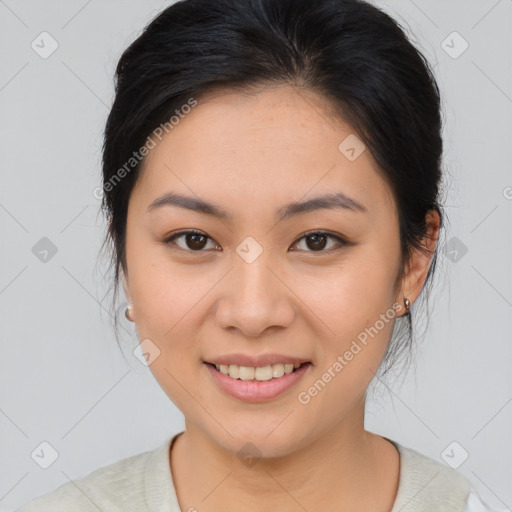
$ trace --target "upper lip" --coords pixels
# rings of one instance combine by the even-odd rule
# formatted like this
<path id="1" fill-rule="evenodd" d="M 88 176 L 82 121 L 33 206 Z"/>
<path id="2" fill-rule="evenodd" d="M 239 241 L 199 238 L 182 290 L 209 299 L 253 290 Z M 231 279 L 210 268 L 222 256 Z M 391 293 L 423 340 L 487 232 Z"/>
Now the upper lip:
<path id="1" fill-rule="evenodd" d="M 273 353 L 269 354 L 262 354 L 258 356 L 252 356 L 247 354 L 235 353 L 218 356 L 204 361 L 205 362 L 220 365 L 227 365 L 231 364 L 240 366 L 251 367 L 262 367 L 282 363 L 282 364 L 291 363 L 295 364 L 309 362 L 309 360 L 293 356 Z"/>

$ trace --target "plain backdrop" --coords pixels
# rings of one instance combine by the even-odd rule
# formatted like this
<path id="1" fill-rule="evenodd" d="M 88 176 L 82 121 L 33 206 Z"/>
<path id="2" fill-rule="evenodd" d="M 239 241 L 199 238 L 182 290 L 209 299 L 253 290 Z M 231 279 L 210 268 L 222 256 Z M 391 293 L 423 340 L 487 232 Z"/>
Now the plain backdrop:
<path id="1" fill-rule="evenodd" d="M 152 449 L 183 428 L 183 418 L 148 371 L 131 353 L 137 342 L 133 325 L 121 319 L 125 357 L 115 339 L 109 316 L 108 280 L 103 279 L 107 262 L 98 258 L 105 225 L 94 190 L 100 185 L 100 151 L 104 125 L 113 97 L 113 72 L 121 52 L 168 2 L 153 0 L 43 0 L 0 0 L 0 147 L 1 151 L 0 212 L 0 511 L 12 510 L 29 500 L 127 456 Z M 399 21 L 432 63 L 443 95 L 446 186 L 445 209 L 449 223 L 440 247 L 439 270 L 427 332 L 415 351 L 415 363 L 401 386 L 379 383 L 367 408 L 366 429 L 393 439 L 445 464 L 447 452 L 460 463 L 457 468 L 496 510 L 512 509 L 512 388 L 510 367 L 512 358 L 512 144 L 512 2 L 508 0 L 395 0 L 376 3 Z M 57 459 L 45 470 L 35 455 L 43 450 Z"/>

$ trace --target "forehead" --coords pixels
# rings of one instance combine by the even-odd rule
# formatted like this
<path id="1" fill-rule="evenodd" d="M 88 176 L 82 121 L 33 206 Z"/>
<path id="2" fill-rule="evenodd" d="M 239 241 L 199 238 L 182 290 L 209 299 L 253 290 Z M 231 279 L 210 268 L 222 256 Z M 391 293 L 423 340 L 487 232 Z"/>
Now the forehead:
<path id="1" fill-rule="evenodd" d="M 179 121 L 146 156 L 138 186 L 138 195 L 143 195 L 147 207 L 156 196 L 168 191 L 180 191 L 203 198 L 215 197 L 217 203 L 235 207 L 239 202 L 242 207 L 246 201 L 262 203 L 277 202 L 281 203 L 299 198 L 340 191 L 376 209 L 382 208 L 393 209 L 394 205 L 389 187 L 378 171 L 376 164 L 368 149 L 357 145 L 359 140 L 352 127 L 341 118 L 326 99 L 311 91 L 287 86 L 279 86 L 255 91 L 246 92 L 218 90 L 198 99 L 197 105 L 179 117 Z M 355 154 L 346 152 L 347 146 L 355 146 L 357 159 L 347 158 Z"/>

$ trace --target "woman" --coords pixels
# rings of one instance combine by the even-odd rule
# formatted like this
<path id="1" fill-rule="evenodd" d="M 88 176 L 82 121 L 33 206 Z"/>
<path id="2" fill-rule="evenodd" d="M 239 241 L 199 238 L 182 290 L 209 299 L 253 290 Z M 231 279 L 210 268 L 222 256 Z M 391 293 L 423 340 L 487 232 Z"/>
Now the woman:
<path id="1" fill-rule="evenodd" d="M 106 242 L 112 242 L 116 289 L 121 280 L 128 300 L 127 318 L 134 322 L 140 343 L 140 355 L 162 388 L 184 414 L 186 428 L 155 450 L 124 459 L 28 503 L 21 511 L 257 511 L 273 509 L 283 512 L 327 510 L 369 512 L 487 510 L 467 479 L 443 464 L 364 428 L 365 398 L 372 379 L 394 367 L 411 346 L 413 305 L 433 277 L 443 216 L 439 198 L 442 146 L 439 90 L 428 63 L 389 16 L 362 0 L 182 0 L 163 11 L 122 55 L 117 68 L 116 97 L 106 125 L 103 159 L 103 207 L 109 221 Z"/>

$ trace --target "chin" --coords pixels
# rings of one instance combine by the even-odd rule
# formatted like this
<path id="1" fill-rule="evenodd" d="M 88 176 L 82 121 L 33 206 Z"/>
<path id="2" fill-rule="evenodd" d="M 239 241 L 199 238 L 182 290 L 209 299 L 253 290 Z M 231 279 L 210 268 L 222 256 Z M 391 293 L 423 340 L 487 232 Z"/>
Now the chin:
<path id="1" fill-rule="evenodd" d="M 293 453 L 308 444 L 308 439 L 313 441 L 316 436 L 312 433 L 298 432 L 299 428 L 289 424 L 284 426 L 285 421 L 281 424 L 274 422 L 272 427 L 264 428 L 259 424 L 252 421 L 246 423 L 240 422 L 227 428 L 228 432 L 217 426 L 214 432 L 210 432 L 211 439 L 220 447 L 227 451 L 237 455 L 242 461 L 262 458 L 275 458 L 284 457 Z M 285 415 L 279 419 L 284 420 Z"/>

